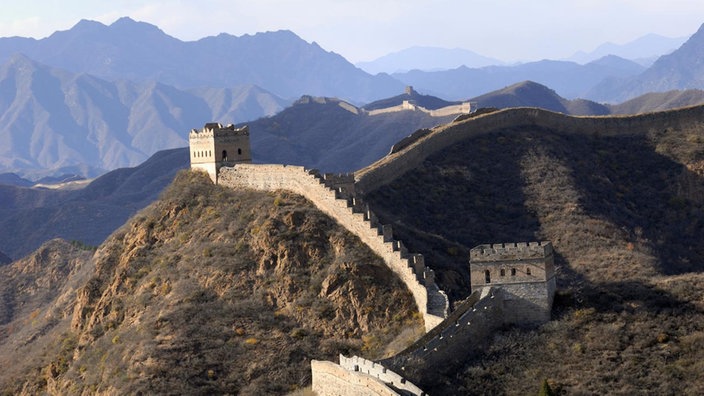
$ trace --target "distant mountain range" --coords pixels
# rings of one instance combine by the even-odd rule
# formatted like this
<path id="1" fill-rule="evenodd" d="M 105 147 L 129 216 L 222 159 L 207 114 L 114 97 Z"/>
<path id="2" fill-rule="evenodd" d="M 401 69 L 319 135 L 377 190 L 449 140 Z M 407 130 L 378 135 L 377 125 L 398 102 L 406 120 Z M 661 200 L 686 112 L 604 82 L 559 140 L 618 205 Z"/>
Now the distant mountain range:
<path id="1" fill-rule="evenodd" d="M 451 70 L 431 72 L 418 70 L 402 73 L 396 73 L 392 75 L 407 84 L 434 95 L 453 100 L 461 100 L 505 87 L 520 81 L 530 80 L 550 87 L 560 95 L 569 99 L 583 98 L 600 102 L 619 103 L 652 92 L 664 92 L 672 90 L 699 89 L 704 88 L 704 65 L 701 61 L 704 56 L 704 25 L 680 47 L 672 52 L 657 59 L 651 66 L 647 68 L 633 61 L 613 55 L 608 55 L 583 65 L 574 62 L 546 60 L 511 66 L 491 66 L 480 68 L 470 68 L 463 66 Z M 640 48 L 641 44 L 637 43 L 633 46 Z"/>
<path id="2" fill-rule="evenodd" d="M 458 48 L 451 49 L 432 47 L 415 46 L 397 52 L 391 53 L 371 61 L 361 62 L 356 63 L 356 66 L 371 74 L 384 73 L 396 73 L 407 72 L 413 70 L 431 71 L 452 69 L 463 66 L 475 68 L 493 65 L 501 65 L 505 62 L 478 54 L 469 50 Z"/>
<path id="3" fill-rule="evenodd" d="M 590 52 L 579 51 L 566 60 L 576 62 L 582 64 L 588 63 L 609 55 L 614 55 L 623 58 L 635 61 L 645 66 L 649 66 L 659 57 L 670 53 L 681 46 L 687 39 L 687 37 L 679 37 L 675 38 L 667 37 L 655 34 L 649 34 L 624 44 L 617 44 L 609 42 L 602 44 L 594 50 Z"/>
<path id="4" fill-rule="evenodd" d="M 513 66 L 492 66 L 481 68 L 469 68 L 464 66 L 451 70 L 432 72 L 427 72 L 416 70 L 404 73 L 396 73 L 392 75 L 407 84 L 434 95 L 454 100 L 460 100 L 490 92 L 515 83 L 528 80 L 537 82 L 555 89 L 562 96 L 573 99 L 583 97 L 596 85 L 608 78 L 634 76 L 646 69 L 635 62 L 613 56 L 608 56 L 585 65 L 581 65 L 574 62 L 546 60 Z"/>
<path id="5" fill-rule="evenodd" d="M 679 48 L 670 54 L 660 57 L 650 68 L 639 74 L 631 77 L 607 79 L 593 89 L 588 96 L 595 99 L 614 102 L 627 100 L 637 96 L 652 92 L 664 92 L 672 90 L 695 89 L 704 89 L 704 29 L 703 24 L 697 32 L 693 35 Z"/>
<path id="6" fill-rule="evenodd" d="M 159 194 L 172 180 L 177 171 L 188 166 L 188 150 L 180 149 L 161 151 L 137 167 L 117 169 L 96 179 L 85 188 L 73 191 L 57 190 L 0 185 L 0 249 L 12 258 L 19 258 L 32 251 L 48 240 L 58 237 L 68 240 L 76 240 L 89 245 L 98 245 L 111 233 L 139 210 L 157 198 Z"/>
<path id="7" fill-rule="evenodd" d="M 111 82 L 83 73 L 77 74 L 45 66 L 22 55 L 15 55 L 0 68 L 0 171 L 17 173 L 35 179 L 49 175 L 72 173 L 92 177 L 113 169 L 139 165 L 158 150 L 187 146 L 186 132 L 210 119 L 225 122 L 243 121 L 273 114 L 284 108 L 288 102 L 258 87 L 250 85 L 231 88 L 207 88 L 183 90 L 154 81 L 138 83 L 122 80 Z"/>
<path id="8" fill-rule="evenodd" d="M 324 50 L 315 43 L 308 43 L 290 31 L 265 32 L 239 37 L 223 34 L 186 43 L 168 35 L 153 25 L 124 17 L 107 26 L 98 22 L 83 20 L 69 30 L 57 32 L 41 40 L 13 37 L 0 39 L 0 62 L 5 62 L 18 52 L 44 64 L 78 73 L 87 73 L 107 80 L 156 81 L 179 88 L 212 87 L 219 88 L 253 84 L 284 98 L 297 98 L 303 94 L 337 96 L 361 103 L 388 96 L 402 89 L 402 84 L 386 75 L 372 76 L 355 67 L 341 56 Z"/>

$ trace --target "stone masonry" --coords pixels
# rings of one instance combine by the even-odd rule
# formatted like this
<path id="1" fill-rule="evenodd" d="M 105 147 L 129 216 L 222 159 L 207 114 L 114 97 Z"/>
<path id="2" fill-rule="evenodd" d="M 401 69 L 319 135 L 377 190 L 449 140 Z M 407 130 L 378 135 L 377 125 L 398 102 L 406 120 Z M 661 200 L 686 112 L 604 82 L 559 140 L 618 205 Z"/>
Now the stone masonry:
<path id="1" fill-rule="evenodd" d="M 189 134 L 190 159 L 192 168 L 205 170 L 209 175 L 215 184 L 218 182 L 217 177 L 219 169 L 224 166 L 231 166 L 237 163 L 250 163 L 252 158 L 251 154 L 248 127 L 236 128 L 232 124 L 225 126 L 218 123 L 207 123 L 202 130 L 193 129 Z"/>
<path id="2" fill-rule="evenodd" d="M 470 250 L 470 275 L 472 292 L 487 287 L 495 287 L 500 286 L 504 291 L 505 305 L 514 309 L 505 309 L 505 323 L 523 324 L 528 323 L 540 323 L 549 321 L 556 285 L 554 266 L 553 248 L 551 242 L 533 242 L 529 243 L 513 243 L 486 245 L 478 246 Z"/>

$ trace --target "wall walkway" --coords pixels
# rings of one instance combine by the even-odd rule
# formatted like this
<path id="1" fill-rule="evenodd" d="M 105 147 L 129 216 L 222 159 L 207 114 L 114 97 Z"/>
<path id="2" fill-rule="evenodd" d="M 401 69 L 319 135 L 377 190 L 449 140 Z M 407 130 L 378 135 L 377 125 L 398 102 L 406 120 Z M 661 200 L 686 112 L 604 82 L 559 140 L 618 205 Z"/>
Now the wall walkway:
<path id="1" fill-rule="evenodd" d="M 398 275 L 411 292 L 425 322 L 426 332 L 443 321 L 448 314 L 449 304 L 447 297 L 436 285 L 433 270 L 425 266 L 423 255 L 409 253 L 402 242 L 394 239 L 392 226 L 380 224 L 377 218 L 364 202 L 353 196 L 354 180 L 351 175 L 321 175 L 315 170 L 310 171 L 298 166 L 245 164 L 238 164 L 233 167 L 223 167 L 219 174 L 219 184 L 233 188 L 244 187 L 269 191 L 283 189 L 302 195 L 311 201 L 322 211 L 335 219 L 343 226 L 358 237 L 385 261 L 388 267 Z"/>
<path id="2" fill-rule="evenodd" d="M 390 154 L 371 165 L 355 173 L 357 191 L 361 193 L 367 193 L 389 183 L 408 171 L 417 167 L 427 158 L 445 148 L 471 137 L 485 135 L 500 129 L 505 129 L 522 126 L 534 126 L 561 131 L 572 134 L 598 134 L 602 136 L 639 135 L 665 130 L 669 128 L 681 129 L 685 126 L 695 128 L 704 128 L 704 106 L 695 106 L 671 111 L 630 116 L 605 116 L 575 117 L 536 108 L 514 108 L 501 110 L 465 119 L 460 116 L 457 121 L 434 129 L 431 133 L 424 135 L 401 150 Z"/>

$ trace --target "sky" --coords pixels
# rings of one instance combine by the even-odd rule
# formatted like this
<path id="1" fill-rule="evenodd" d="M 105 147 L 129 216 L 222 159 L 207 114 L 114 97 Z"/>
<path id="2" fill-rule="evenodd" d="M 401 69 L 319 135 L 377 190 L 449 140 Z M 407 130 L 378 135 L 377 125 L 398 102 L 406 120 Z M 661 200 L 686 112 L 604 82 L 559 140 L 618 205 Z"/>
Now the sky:
<path id="1" fill-rule="evenodd" d="M 168 34 L 185 41 L 190 41 L 224 32 L 238 36 L 288 28 L 308 42 L 316 42 L 326 50 L 340 54 L 352 62 L 367 61 L 413 46 L 427 46 L 447 48 L 462 48 L 504 61 L 522 61 L 568 58 L 579 50 L 589 52 L 605 42 L 623 44 L 650 33 L 671 37 L 687 37 L 695 33 L 704 21 L 704 0 L 374 0 L 116 0 L 106 1 L 84 0 L 1 0 L 12 5 L 3 5 L 0 17 L 0 37 L 17 36 L 43 38 L 58 30 L 67 30 L 83 18 L 109 24 L 123 16 L 156 25 Z"/>

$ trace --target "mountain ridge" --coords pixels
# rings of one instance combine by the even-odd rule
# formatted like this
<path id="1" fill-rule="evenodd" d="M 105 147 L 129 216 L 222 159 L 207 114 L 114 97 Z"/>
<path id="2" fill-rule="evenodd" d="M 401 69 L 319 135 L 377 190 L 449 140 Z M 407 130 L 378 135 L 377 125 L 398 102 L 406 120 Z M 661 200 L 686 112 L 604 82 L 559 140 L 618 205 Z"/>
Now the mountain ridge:
<path id="1" fill-rule="evenodd" d="M 284 98 L 298 97 L 303 94 L 337 96 L 360 102 L 378 99 L 402 88 L 402 84 L 386 75 L 372 76 L 355 67 L 338 54 L 325 51 L 315 43 L 308 43 L 290 31 L 265 32 L 238 37 L 226 34 L 185 42 L 168 35 L 154 25 L 124 17 L 107 26 L 95 21 L 81 21 L 69 30 L 57 32 L 44 39 L 31 41 L 8 39 L 0 39 L 0 60 L 4 61 L 18 51 L 39 62 L 78 73 L 83 72 L 109 80 L 126 79 L 137 81 L 157 80 L 181 89 L 215 87 L 221 88 L 247 84 L 253 84 Z M 226 59 L 219 54 L 229 54 Z"/>

